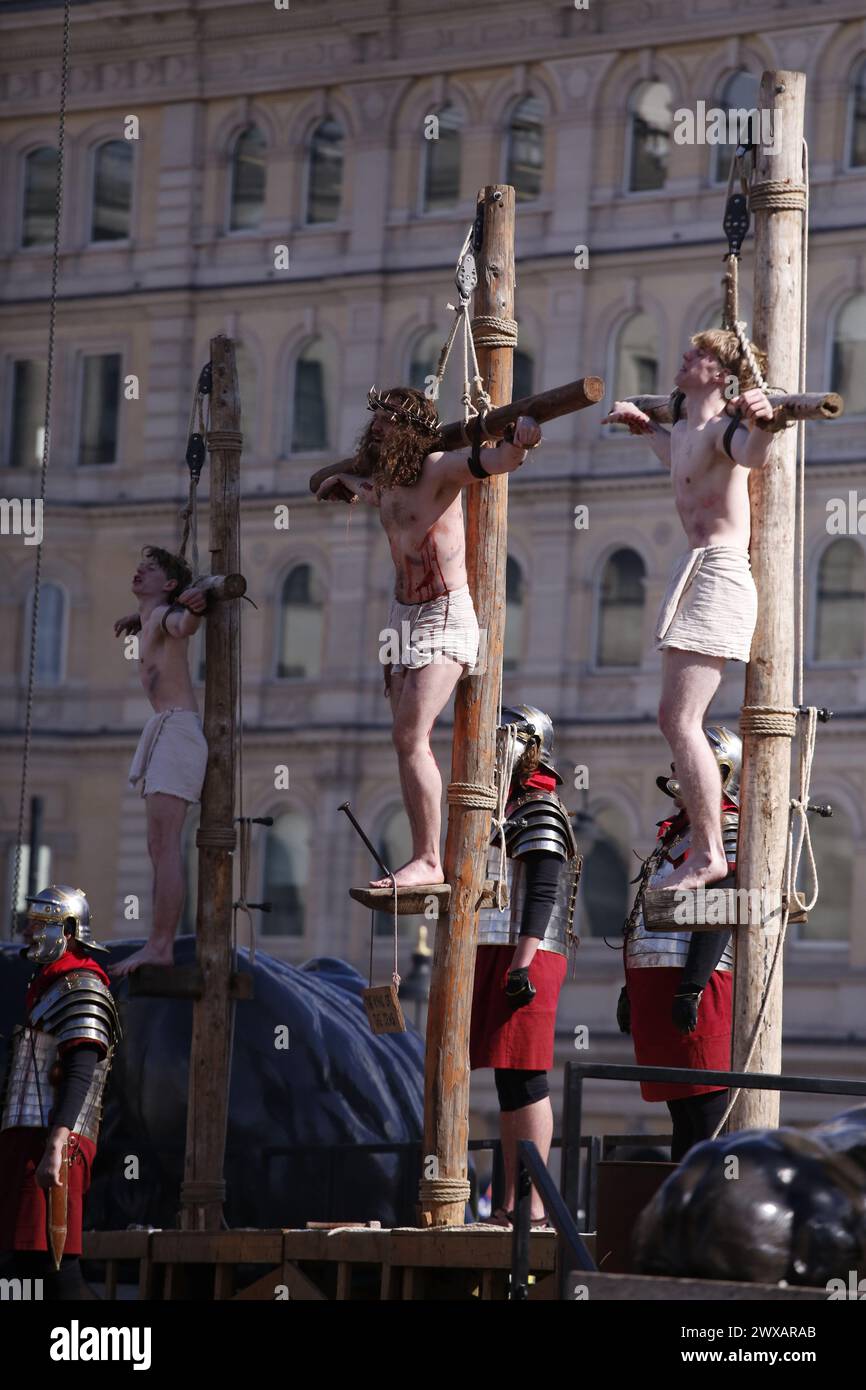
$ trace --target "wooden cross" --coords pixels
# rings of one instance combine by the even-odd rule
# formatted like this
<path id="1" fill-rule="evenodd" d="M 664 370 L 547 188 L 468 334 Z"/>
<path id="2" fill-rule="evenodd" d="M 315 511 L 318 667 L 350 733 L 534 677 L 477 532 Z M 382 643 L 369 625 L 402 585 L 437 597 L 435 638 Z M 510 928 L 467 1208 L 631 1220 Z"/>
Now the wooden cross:
<path id="1" fill-rule="evenodd" d="M 477 911 L 485 886 L 492 810 L 460 802 L 462 786 L 494 787 L 495 747 L 504 629 L 504 603 L 507 538 L 507 474 L 466 489 L 466 551 L 468 580 L 481 630 L 487 632 L 486 669 L 462 680 L 456 689 L 449 812 L 443 873 L 451 894 L 437 921 L 427 1025 L 424 1142 L 425 1160 L 435 1159 L 435 1176 L 421 1180 L 420 1221 L 427 1226 L 463 1224 L 466 1198 L 438 1180 L 462 1181 L 468 1194 L 467 1169 L 469 1094 L 468 1041 L 477 936 Z M 473 306 L 475 315 L 514 319 L 514 244 L 515 192 L 510 185 L 485 186 L 478 194 L 474 246 L 478 279 Z M 600 377 L 588 377 L 511 403 L 513 346 L 485 346 L 481 333 L 477 345 L 479 368 L 493 407 L 483 420 L 487 438 L 496 439 L 522 414 L 541 423 L 601 402 L 606 387 Z M 443 426 L 430 448 L 455 449 L 471 444 L 463 420 Z M 354 470 L 354 458 L 318 471 L 309 482 L 313 493 L 329 475 Z M 392 890 L 379 890 L 393 903 Z M 356 898 L 367 890 L 352 890 Z"/>

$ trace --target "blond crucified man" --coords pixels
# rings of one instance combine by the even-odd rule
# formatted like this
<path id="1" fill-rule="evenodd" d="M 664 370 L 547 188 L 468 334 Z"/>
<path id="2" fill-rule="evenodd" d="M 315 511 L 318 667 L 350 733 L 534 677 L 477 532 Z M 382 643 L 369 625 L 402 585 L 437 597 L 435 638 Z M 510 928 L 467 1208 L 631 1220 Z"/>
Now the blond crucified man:
<path id="1" fill-rule="evenodd" d="M 693 889 L 723 880 L 728 871 L 722 839 L 718 766 L 703 731 L 703 720 L 719 686 L 726 659 L 748 662 L 757 615 L 757 595 L 749 563 L 750 524 L 749 469 L 761 467 L 768 459 L 773 435 L 755 426 L 758 420 L 772 417 L 772 407 L 765 393 L 754 386 L 750 366 L 733 331 L 711 330 L 694 335 L 674 381 L 684 396 L 687 415 L 668 432 L 631 403 L 617 401 L 606 421 L 626 424 L 634 435 L 645 435 L 654 453 L 671 473 L 676 506 L 691 548 L 678 563 L 661 610 L 656 636 L 663 653 L 659 725 L 670 746 L 692 830 L 692 849 L 686 861 L 665 882 L 666 889 Z M 733 376 L 741 392 L 728 403 L 724 393 Z M 766 356 L 753 346 L 754 356 L 762 372 L 766 370 Z M 740 413 L 741 422 L 725 414 L 728 405 Z"/>

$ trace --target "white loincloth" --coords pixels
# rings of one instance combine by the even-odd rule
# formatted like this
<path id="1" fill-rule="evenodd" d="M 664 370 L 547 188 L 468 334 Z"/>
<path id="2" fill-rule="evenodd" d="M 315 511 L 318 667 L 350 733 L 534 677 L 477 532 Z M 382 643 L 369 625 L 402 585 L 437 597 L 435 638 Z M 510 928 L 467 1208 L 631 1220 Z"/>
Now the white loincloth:
<path id="1" fill-rule="evenodd" d="M 421 668 L 446 656 L 464 666 L 463 676 L 468 675 L 477 662 L 480 642 L 479 628 L 468 584 L 429 601 L 409 606 L 393 599 L 387 625 L 393 650 L 399 648 L 399 658 L 390 663 L 393 672 Z"/>
<path id="2" fill-rule="evenodd" d="M 714 545 L 689 551 L 677 563 L 661 608 L 656 631 L 657 648 L 675 648 L 748 663 L 757 616 L 757 593 L 751 572 L 748 552 L 738 546 Z"/>
<path id="3" fill-rule="evenodd" d="M 144 727 L 129 770 L 129 782 L 133 787 L 141 780 L 141 796 L 157 793 L 172 795 L 191 803 L 199 802 L 207 765 L 208 747 L 202 729 L 200 717 L 196 712 L 178 707 L 153 714 Z"/>

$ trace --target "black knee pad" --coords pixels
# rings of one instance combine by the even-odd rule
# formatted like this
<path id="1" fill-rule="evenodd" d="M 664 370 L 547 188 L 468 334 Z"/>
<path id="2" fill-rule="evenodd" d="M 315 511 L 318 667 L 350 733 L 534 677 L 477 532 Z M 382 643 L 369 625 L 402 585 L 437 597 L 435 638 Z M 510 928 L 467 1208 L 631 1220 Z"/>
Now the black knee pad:
<path id="1" fill-rule="evenodd" d="M 496 1068 L 494 1072 L 500 1110 L 507 1113 L 524 1108 L 545 1098 L 549 1095 L 548 1073 L 543 1070 L 527 1070 Z"/>

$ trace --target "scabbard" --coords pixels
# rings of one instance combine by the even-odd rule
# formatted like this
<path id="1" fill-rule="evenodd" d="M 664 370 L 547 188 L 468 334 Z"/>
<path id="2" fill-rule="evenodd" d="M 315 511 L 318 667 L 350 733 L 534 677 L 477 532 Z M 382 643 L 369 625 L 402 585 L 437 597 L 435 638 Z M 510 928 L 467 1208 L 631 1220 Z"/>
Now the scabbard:
<path id="1" fill-rule="evenodd" d="M 60 1169 L 60 1185 L 49 1188 L 47 1194 L 47 1243 L 49 1252 L 53 1259 L 55 1270 L 59 1270 L 67 1239 L 68 1187 L 69 1163 L 68 1142 L 64 1142 L 62 1150 Z"/>

